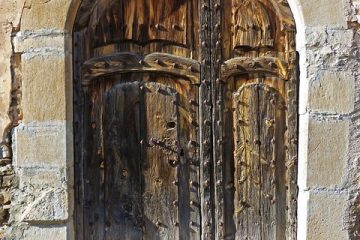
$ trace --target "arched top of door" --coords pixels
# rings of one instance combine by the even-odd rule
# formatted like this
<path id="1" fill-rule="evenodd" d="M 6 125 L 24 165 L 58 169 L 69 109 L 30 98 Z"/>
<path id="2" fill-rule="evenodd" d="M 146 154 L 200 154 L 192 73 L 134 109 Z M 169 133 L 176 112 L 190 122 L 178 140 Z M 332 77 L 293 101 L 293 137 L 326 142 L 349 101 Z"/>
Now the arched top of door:
<path id="1" fill-rule="evenodd" d="M 112 43 L 121 40 L 133 41 L 133 42 L 143 46 L 154 41 L 163 41 L 171 45 L 186 46 L 189 42 L 189 36 L 191 29 L 186 29 L 188 26 L 187 21 L 191 20 L 194 25 L 192 28 L 198 28 L 196 19 L 189 19 L 194 16 L 183 17 L 194 11 L 197 7 L 198 1 L 194 0 L 155 0 L 145 1 L 129 0 L 84 0 L 81 5 L 78 11 L 74 27 L 74 31 L 80 31 L 85 28 L 90 32 L 95 40 L 97 46 Z M 232 20 L 234 34 L 238 39 L 239 45 L 246 46 L 252 46 L 256 44 L 264 46 L 273 45 L 274 35 L 276 31 L 295 30 L 295 23 L 289 6 L 286 0 L 231 0 L 233 12 Z"/>

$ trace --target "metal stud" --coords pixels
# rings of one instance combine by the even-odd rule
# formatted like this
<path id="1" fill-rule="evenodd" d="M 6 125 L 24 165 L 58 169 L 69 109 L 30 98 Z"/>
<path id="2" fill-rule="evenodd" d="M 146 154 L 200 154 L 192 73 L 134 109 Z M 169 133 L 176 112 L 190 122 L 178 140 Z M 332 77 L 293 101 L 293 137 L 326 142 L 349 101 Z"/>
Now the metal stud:
<path id="1" fill-rule="evenodd" d="M 205 4 L 202 5 L 202 10 L 207 10 L 208 8 L 209 7 Z"/>
<path id="2" fill-rule="evenodd" d="M 208 187 L 210 185 L 210 181 L 208 180 L 207 179 L 204 183 L 204 187 Z"/>
<path id="3" fill-rule="evenodd" d="M 161 226 L 161 222 L 159 221 L 160 220 L 156 221 L 156 226 L 159 227 Z"/>
<path id="4" fill-rule="evenodd" d="M 261 141 L 257 139 L 256 138 L 253 142 L 255 143 L 253 144 L 260 145 L 261 145 Z"/>
<path id="5" fill-rule="evenodd" d="M 173 203 L 174 206 L 178 206 L 178 201 L 176 200 L 174 200 Z"/>
<path id="6" fill-rule="evenodd" d="M 173 68 L 178 69 L 180 68 L 180 65 L 176 63 L 173 63 L 172 66 Z"/>
<path id="7" fill-rule="evenodd" d="M 203 103 L 207 105 L 210 105 L 211 103 L 211 101 L 209 100 L 204 100 Z"/>
<path id="8" fill-rule="evenodd" d="M 216 10 L 220 10 L 220 5 L 221 4 L 217 3 L 214 5 Z"/>
<path id="9" fill-rule="evenodd" d="M 198 104 L 197 103 L 194 99 L 190 99 L 189 102 L 189 104 L 194 105 Z"/>
<path id="10" fill-rule="evenodd" d="M 189 66 L 188 68 L 191 72 L 195 72 L 196 70 L 194 66 Z"/>
<path id="11" fill-rule="evenodd" d="M 218 160 L 217 163 L 218 166 L 222 165 L 223 161 L 222 160 Z"/>
<path id="12" fill-rule="evenodd" d="M 179 182 L 175 180 L 173 181 L 172 182 L 173 185 L 178 185 Z"/>
<path id="13" fill-rule="evenodd" d="M 204 41 L 201 43 L 202 47 L 206 47 L 207 45 L 205 41 Z"/>
<path id="14" fill-rule="evenodd" d="M 221 179 L 220 181 L 219 179 L 216 183 L 217 186 L 220 186 L 222 183 Z"/>
<path id="15" fill-rule="evenodd" d="M 197 146 L 198 145 L 196 141 L 192 140 L 190 140 L 188 144 L 189 145 L 193 146 Z"/>
<path id="16" fill-rule="evenodd" d="M 205 120 L 204 123 L 205 125 L 210 126 L 211 126 L 211 121 L 207 120 Z"/>
<path id="17" fill-rule="evenodd" d="M 172 29 L 177 31 L 181 31 L 182 29 L 179 25 L 173 24 L 172 27 Z"/>

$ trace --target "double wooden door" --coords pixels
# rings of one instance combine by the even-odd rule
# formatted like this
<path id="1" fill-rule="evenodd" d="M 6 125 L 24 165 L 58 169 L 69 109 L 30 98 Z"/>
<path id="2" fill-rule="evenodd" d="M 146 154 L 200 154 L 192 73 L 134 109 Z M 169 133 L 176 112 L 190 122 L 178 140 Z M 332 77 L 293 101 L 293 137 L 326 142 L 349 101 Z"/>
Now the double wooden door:
<path id="1" fill-rule="evenodd" d="M 175 239 L 227 239 L 270 240 L 295 239 L 296 217 L 296 171 L 297 153 L 296 149 L 297 89 L 295 38 L 294 26 L 289 7 L 285 1 L 261 0 L 110 0 L 95 1 L 84 0 L 79 10 L 74 29 L 74 82 L 75 178 L 77 239 L 146 239 L 150 240 Z"/>

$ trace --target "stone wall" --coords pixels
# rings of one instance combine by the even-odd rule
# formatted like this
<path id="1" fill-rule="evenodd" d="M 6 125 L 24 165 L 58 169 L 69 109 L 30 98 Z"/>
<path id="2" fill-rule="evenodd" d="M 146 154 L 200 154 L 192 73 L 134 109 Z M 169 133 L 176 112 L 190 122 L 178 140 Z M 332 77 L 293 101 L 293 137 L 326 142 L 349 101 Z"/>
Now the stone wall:
<path id="1" fill-rule="evenodd" d="M 80 0 L 0 0 L 0 131 L 2 135 L 0 176 L 1 178 L 0 215 L 4 239 L 73 239 L 73 197 L 72 88 L 71 29 Z M 360 0 L 288 0 L 297 22 L 297 48 L 300 56 L 299 157 L 298 239 L 320 240 L 325 239 L 360 239 L 360 89 L 359 52 Z"/>

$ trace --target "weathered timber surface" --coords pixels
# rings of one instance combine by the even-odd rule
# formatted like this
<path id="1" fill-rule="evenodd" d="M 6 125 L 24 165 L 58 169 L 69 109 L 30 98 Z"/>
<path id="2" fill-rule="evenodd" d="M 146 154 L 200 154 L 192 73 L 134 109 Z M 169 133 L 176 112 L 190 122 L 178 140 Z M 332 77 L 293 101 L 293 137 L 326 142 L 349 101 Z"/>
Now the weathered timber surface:
<path id="1" fill-rule="evenodd" d="M 297 62 L 295 47 L 295 25 L 287 2 L 274 0 L 134 0 L 84 0 L 80 7 L 74 30 L 74 93 L 76 184 L 76 207 L 77 239 L 205 239 L 250 239 L 271 240 L 296 239 L 297 153 Z"/>
<path id="2" fill-rule="evenodd" d="M 131 53 L 117 53 L 119 54 L 108 55 L 91 59 L 85 62 L 83 68 L 83 85 L 89 85 L 100 76 L 114 74 L 148 72 L 170 74 L 187 78 L 194 84 L 199 83 L 200 65 L 197 61 L 190 59 L 169 54 L 159 53 L 153 53 L 143 57 L 137 54 Z"/>
<path id="3" fill-rule="evenodd" d="M 234 214 L 234 218 L 237 228 L 236 239 L 285 239 L 285 222 L 286 216 L 284 206 L 286 205 L 285 198 L 286 194 L 285 183 L 285 152 L 283 144 L 285 133 L 285 123 L 284 104 L 282 100 L 274 89 L 270 89 L 264 85 L 251 84 L 243 87 L 234 95 L 233 104 L 235 110 L 234 119 L 235 132 L 234 137 L 235 194 L 234 199 L 235 203 Z M 254 114 L 258 117 L 256 119 L 248 118 Z"/>

